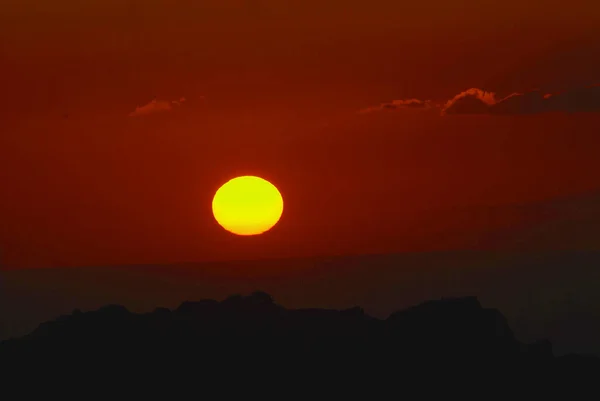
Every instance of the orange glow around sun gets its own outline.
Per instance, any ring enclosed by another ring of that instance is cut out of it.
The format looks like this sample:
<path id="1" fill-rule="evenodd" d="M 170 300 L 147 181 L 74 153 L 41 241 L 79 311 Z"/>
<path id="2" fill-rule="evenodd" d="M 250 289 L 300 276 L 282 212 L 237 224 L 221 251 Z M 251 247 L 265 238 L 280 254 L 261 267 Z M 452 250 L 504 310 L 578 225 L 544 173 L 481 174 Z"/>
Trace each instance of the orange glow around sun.
<path id="1" fill-rule="evenodd" d="M 283 199 L 278 189 L 271 183 L 259 177 L 251 176 L 242 176 L 233 179 L 221 186 L 214 196 L 212 204 L 212 208 L 215 219 L 224 229 L 235 234 L 244 236 L 261 234 L 272 228 L 279 220 L 283 211 Z"/>

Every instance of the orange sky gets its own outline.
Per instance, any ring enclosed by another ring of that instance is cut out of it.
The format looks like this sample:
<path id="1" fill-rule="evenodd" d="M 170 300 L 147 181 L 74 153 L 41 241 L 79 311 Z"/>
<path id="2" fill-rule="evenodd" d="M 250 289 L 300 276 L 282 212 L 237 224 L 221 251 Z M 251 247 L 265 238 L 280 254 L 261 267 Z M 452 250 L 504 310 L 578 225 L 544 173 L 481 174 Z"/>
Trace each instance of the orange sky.
<path id="1" fill-rule="evenodd" d="M 0 12 L 0 179 L 0 255 L 5 266 L 48 266 L 160 262 L 359 252 L 378 252 L 478 247 L 496 240 L 500 232 L 536 232 L 532 227 L 560 214 L 560 221 L 569 221 L 572 212 L 547 206 L 556 198 L 595 199 L 600 183 L 598 92 L 591 91 L 576 107 L 587 104 L 588 112 L 496 115 L 440 115 L 439 110 L 386 110 L 360 115 L 359 110 L 395 100 L 416 98 L 442 104 L 471 87 L 497 93 L 497 98 L 541 88 L 546 94 L 600 83 L 600 8 L 595 1 L 511 1 L 470 0 L 403 3 L 396 1 L 320 1 L 212 0 L 208 1 L 124 0 L 56 1 L 8 0 Z M 248 240 L 231 237 L 214 223 L 210 210 L 210 198 L 219 185 L 236 174 L 259 174 L 279 185 L 287 204 L 282 223 L 268 235 Z M 172 110 L 134 117 L 128 115 L 156 98 Z M 598 247 L 597 231 L 583 236 L 586 247 Z M 600 206 L 589 208 L 587 220 L 598 218 Z"/>

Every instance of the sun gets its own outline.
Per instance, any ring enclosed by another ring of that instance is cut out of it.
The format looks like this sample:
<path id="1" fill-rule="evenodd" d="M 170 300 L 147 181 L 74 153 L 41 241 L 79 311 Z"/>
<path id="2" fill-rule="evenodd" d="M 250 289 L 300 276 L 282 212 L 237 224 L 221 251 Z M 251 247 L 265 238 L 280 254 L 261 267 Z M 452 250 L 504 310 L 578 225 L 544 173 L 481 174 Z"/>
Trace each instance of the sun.
<path id="1" fill-rule="evenodd" d="M 226 230 L 237 235 L 248 236 L 261 234 L 271 229 L 281 218 L 283 211 L 283 199 L 279 191 L 273 184 L 262 178 L 254 176 L 242 176 L 230 180 L 221 186 L 214 196 L 212 204 L 213 215 L 218 223 Z"/>

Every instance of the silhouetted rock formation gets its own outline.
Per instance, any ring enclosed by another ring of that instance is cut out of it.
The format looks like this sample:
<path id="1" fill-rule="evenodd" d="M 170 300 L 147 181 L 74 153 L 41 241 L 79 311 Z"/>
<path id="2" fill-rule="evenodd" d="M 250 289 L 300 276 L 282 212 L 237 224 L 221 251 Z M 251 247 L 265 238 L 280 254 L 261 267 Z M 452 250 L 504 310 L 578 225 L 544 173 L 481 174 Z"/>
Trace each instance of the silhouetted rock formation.
<path id="1" fill-rule="evenodd" d="M 430 301 L 392 314 L 385 321 L 370 317 L 360 308 L 341 310 L 310 309 L 290 310 L 276 304 L 268 294 L 257 292 L 249 296 L 232 296 L 221 302 L 210 300 L 183 303 L 175 310 L 160 308 L 151 313 L 135 314 L 120 306 L 107 306 L 93 312 L 76 312 L 41 325 L 30 335 L 0 343 L 0 365 L 4 367 L 23 366 L 48 366 L 58 362 L 82 369 L 108 363 L 136 371 L 147 369 L 163 372 L 185 365 L 207 370 L 225 367 L 231 376 L 238 366 L 244 366 L 244 374 L 263 374 L 309 366 L 309 373 L 340 374 L 347 380 L 375 381 L 407 370 L 414 374 L 465 375 L 484 374 L 495 378 L 491 372 L 503 371 L 502 381 L 507 386 L 506 378 L 531 377 L 534 372 L 547 382 L 560 373 L 562 382 L 572 372 L 580 372 L 573 377 L 581 379 L 581 372 L 600 372 L 599 359 L 576 356 L 554 358 L 550 342 L 545 341 L 529 344 L 518 342 L 505 319 L 497 310 L 483 308 L 475 297 Z"/>

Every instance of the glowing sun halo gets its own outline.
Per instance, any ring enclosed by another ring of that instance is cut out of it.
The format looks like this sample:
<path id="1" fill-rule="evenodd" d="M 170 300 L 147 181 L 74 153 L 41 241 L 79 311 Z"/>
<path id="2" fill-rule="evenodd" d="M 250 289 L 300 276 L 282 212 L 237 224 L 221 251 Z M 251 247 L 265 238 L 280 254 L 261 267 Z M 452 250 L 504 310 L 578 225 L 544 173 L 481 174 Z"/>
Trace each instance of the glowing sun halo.
<path id="1" fill-rule="evenodd" d="M 272 228 L 279 220 L 283 211 L 283 199 L 277 188 L 269 182 L 259 177 L 251 176 L 242 176 L 233 179 L 221 186 L 214 196 L 212 204 L 213 215 L 218 223 L 225 229 L 235 234 L 247 236 L 261 234 Z"/>

